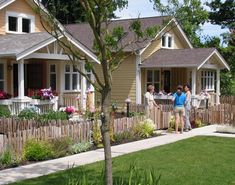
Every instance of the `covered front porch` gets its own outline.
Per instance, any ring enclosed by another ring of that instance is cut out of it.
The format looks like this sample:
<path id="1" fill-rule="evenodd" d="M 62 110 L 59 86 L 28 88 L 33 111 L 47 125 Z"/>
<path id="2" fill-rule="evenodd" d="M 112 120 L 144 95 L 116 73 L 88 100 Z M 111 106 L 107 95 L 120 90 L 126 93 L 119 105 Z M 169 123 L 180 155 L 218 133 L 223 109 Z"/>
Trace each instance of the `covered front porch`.
<path id="1" fill-rule="evenodd" d="M 225 68 L 229 70 L 229 67 L 222 57 L 220 55 L 216 49 L 212 48 L 204 48 L 202 49 L 180 49 L 170 50 L 162 49 L 158 51 L 141 63 L 141 74 L 142 94 L 144 94 L 148 85 L 151 84 L 155 86 L 156 94 L 155 98 L 157 102 L 171 103 L 171 98 L 170 94 L 172 94 L 175 92 L 178 85 L 191 84 L 192 100 L 192 105 L 195 107 L 199 107 L 206 106 L 207 101 L 209 106 L 212 106 L 216 104 L 220 104 L 220 70 Z"/>
<path id="2" fill-rule="evenodd" d="M 72 63 L 69 58 L 66 52 L 58 43 L 55 38 L 51 37 L 48 33 L 35 33 L 33 34 L 28 34 L 22 35 L 22 40 L 26 39 L 28 40 L 30 36 L 34 35 L 34 36 L 38 35 L 36 41 L 29 46 L 25 43 L 19 46 L 16 46 L 22 48 L 18 51 L 11 51 L 18 54 L 15 56 L 7 55 L 0 51 L 0 63 L 3 76 L 2 84 L 0 90 L 5 92 L 11 95 L 12 99 L 4 99 L 0 100 L 0 104 L 8 105 L 12 112 L 12 114 L 17 114 L 26 107 L 30 105 L 34 105 L 40 107 L 44 107 L 41 111 L 46 111 L 50 109 L 58 110 L 58 107 L 65 106 L 73 106 L 77 109 L 86 109 L 87 104 L 87 100 L 89 97 L 90 104 L 94 103 L 94 90 L 91 84 L 89 84 L 85 78 L 79 74 L 78 69 L 87 74 L 91 78 L 93 78 L 91 72 L 85 70 L 85 62 L 81 60 Z M 50 89 L 53 96 L 45 99 L 36 96 L 43 89 Z M 12 41 L 11 36 L 4 36 L 8 42 Z M 42 99 L 39 101 L 35 101 L 35 99 Z M 16 39 L 20 39 L 19 35 Z M 12 46 L 12 50 L 16 47 Z"/>

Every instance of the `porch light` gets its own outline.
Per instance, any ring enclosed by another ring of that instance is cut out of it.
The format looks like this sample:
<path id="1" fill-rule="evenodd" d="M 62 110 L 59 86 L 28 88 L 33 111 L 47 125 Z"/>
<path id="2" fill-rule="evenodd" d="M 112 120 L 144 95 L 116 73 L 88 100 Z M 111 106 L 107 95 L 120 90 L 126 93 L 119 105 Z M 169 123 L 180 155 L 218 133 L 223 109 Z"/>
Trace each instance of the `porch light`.
<path id="1" fill-rule="evenodd" d="M 127 117 L 130 117 L 130 106 L 131 100 L 129 96 L 128 96 L 126 100 L 125 101 L 125 102 L 127 106 Z"/>

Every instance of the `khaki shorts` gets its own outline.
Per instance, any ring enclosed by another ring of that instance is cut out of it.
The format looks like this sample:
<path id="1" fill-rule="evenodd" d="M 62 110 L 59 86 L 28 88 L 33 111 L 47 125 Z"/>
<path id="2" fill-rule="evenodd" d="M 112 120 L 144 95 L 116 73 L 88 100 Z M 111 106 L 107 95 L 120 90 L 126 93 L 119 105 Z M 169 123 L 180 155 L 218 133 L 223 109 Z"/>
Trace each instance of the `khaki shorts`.
<path id="1" fill-rule="evenodd" d="M 180 117 L 185 116 L 185 108 L 183 107 L 175 107 L 174 109 L 175 115 L 176 117 Z"/>

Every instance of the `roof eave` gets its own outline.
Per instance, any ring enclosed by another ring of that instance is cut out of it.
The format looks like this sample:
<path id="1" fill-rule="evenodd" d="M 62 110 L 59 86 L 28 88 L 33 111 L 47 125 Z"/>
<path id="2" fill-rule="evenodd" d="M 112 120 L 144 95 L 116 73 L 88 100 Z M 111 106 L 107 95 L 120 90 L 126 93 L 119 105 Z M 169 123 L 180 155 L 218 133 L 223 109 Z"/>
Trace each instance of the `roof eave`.
<path id="1" fill-rule="evenodd" d="M 4 8 L 14 2 L 16 0 L 9 0 L 5 2 L 1 4 L 0 5 L 0 10 Z"/>
<path id="2" fill-rule="evenodd" d="M 216 55 L 219 59 L 220 62 L 224 67 L 225 68 L 230 71 L 230 67 L 229 66 L 225 60 L 221 55 L 216 48 L 215 48 L 213 52 L 197 67 L 197 70 L 201 69 L 206 62 L 215 54 L 216 54 Z"/>
<path id="3" fill-rule="evenodd" d="M 22 59 L 36 51 L 56 41 L 57 40 L 53 37 L 51 37 L 47 39 L 42 42 L 41 42 L 38 44 L 32 47 L 21 52 L 16 55 L 16 59 L 17 61 Z"/>

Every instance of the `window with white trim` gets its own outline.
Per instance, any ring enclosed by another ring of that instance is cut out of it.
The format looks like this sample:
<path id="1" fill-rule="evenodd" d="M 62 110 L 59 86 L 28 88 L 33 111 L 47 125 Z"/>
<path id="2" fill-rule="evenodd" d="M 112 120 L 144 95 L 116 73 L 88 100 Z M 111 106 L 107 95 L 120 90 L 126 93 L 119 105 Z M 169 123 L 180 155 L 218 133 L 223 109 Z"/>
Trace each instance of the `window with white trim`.
<path id="1" fill-rule="evenodd" d="M 93 90 L 91 83 L 87 80 L 86 81 L 86 89 L 89 90 Z M 86 70 L 86 74 L 89 79 L 92 80 L 92 74 L 91 70 Z"/>
<path id="2" fill-rule="evenodd" d="M 4 70 L 4 64 L 0 63 L 0 90 L 4 91 L 4 84 L 5 86 L 4 82 L 5 84 L 4 73 L 5 75 Z"/>
<path id="3" fill-rule="evenodd" d="M 147 84 L 146 89 L 148 86 L 149 85 L 154 85 L 156 93 L 157 92 L 161 91 L 160 90 L 160 71 L 158 70 L 147 70 L 147 76 L 146 81 L 147 79 L 146 86 Z"/>
<path id="4" fill-rule="evenodd" d="M 49 86 L 53 89 L 51 90 L 56 90 L 56 85 L 57 87 L 56 80 L 56 65 L 54 64 L 50 64 L 49 67 L 49 78 L 50 82 L 49 80 Z"/>
<path id="5" fill-rule="evenodd" d="M 30 33 L 35 31 L 35 18 L 34 16 L 20 13 L 12 12 L 6 12 L 6 32 L 13 33 Z"/>
<path id="6" fill-rule="evenodd" d="M 206 71 L 201 71 L 201 90 L 214 91 L 215 89 L 215 84 L 216 78 L 215 80 L 216 76 L 216 71 L 208 70 L 204 70 Z"/>
<path id="7" fill-rule="evenodd" d="M 162 36 L 161 42 L 162 48 L 173 48 L 173 37 L 169 34 L 168 33 L 163 35 Z"/>
<path id="8" fill-rule="evenodd" d="M 73 65 L 65 65 L 65 76 L 64 76 L 65 78 L 64 89 L 67 91 L 80 90 L 81 86 L 81 79 L 80 75 L 77 70 Z"/>

